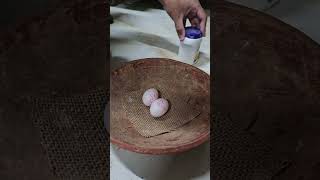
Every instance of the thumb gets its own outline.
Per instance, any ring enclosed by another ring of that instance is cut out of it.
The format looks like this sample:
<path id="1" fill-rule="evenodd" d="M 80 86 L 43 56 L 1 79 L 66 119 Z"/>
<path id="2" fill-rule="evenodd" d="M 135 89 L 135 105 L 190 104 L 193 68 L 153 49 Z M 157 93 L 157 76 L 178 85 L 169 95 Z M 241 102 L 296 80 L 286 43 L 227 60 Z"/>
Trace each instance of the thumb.
<path id="1" fill-rule="evenodd" d="M 200 29 L 203 34 L 203 36 L 206 36 L 206 27 L 207 19 L 207 15 L 203 9 L 201 8 L 199 12 L 198 11 L 198 16 L 200 19 Z"/>
<path id="2" fill-rule="evenodd" d="M 183 17 L 179 18 L 178 17 L 175 21 L 175 27 L 180 40 L 181 41 L 183 41 L 185 37 L 185 30 Z"/>
<path id="3" fill-rule="evenodd" d="M 203 34 L 203 36 L 206 36 L 206 29 L 207 17 L 203 17 L 203 18 L 200 23 L 200 29 Z"/>

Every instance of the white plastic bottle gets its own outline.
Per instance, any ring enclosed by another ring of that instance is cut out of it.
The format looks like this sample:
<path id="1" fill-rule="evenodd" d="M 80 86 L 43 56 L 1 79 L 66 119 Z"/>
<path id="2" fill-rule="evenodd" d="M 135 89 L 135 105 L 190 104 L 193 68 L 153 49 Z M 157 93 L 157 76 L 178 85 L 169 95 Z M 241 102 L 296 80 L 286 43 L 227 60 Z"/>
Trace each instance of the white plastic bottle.
<path id="1" fill-rule="evenodd" d="M 202 40 L 202 34 L 200 30 L 196 27 L 186 27 L 185 30 L 185 38 L 184 40 L 180 42 L 180 46 L 178 55 L 181 60 L 186 63 L 189 64 L 193 65 L 198 59 L 199 57 L 199 51 Z"/>

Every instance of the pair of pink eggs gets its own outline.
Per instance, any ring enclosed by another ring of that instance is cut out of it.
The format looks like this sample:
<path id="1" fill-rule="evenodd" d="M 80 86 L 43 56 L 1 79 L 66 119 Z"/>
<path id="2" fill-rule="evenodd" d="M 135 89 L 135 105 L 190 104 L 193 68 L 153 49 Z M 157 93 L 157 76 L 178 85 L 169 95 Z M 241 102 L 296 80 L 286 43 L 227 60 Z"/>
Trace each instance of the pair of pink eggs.
<path id="1" fill-rule="evenodd" d="M 159 98 L 159 92 L 154 88 L 150 88 L 144 92 L 142 99 L 143 103 L 147 106 L 150 106 L 150 112 L 151 116 L 156 117 L 156 118 L 159 117 L 163 116 L 167 112 L 169 108 L 169 104 L 167 100 L 163 98 Z"/>

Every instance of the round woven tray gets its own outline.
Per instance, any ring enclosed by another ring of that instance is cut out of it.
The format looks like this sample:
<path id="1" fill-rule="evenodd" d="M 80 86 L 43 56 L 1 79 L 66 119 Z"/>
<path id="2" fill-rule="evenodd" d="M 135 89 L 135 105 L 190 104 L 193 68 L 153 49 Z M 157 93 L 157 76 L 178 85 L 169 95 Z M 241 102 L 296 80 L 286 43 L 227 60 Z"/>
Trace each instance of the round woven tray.
<path id="1" fill-rule="evenodd" d="M 210 122 L 209 118 L 210 110 L 210 78 L 208 74 L 192 66 L 176 61 L 165 59 L 142 59 L 125 64 L 124 66 L 112 72 L 111 79 L 110 105 L 111 111 L 110 134 L 111 142 L 116 145 L 124 149 L 135 152 L 147 154 L 171 154 L 186 151 L 195 147 L 201 144 L 209 139 L 210 129 Z M 117 97 L 118 97 L 136 88 L 140 88 L 147 84 L 154 85 L 154 82 L 169 87 L 178 93 L 184 91 L 191 93 L 191 97 L 196 97 L 195 101 L 202 104 L 202 112 L 197 118 L 182 126 L 174 131 L 149 138 L 145 138 L 138 133 L 124 114 L 125 109 L 117 107 Z"/>

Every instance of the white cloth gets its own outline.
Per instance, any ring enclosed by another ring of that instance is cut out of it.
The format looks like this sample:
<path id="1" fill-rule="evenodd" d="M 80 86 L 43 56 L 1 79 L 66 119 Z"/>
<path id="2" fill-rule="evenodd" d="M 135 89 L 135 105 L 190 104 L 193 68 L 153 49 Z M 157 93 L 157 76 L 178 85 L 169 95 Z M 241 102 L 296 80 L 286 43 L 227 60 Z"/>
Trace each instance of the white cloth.
<path id="1" fill-rule="evenodd" d="M 111 64 L 112 67 L 117 67 L 118 63 L 145 58 L 167 58 L 182 61 L 178 56 L 179 45 L 180 43 L 173 22 L 164 10 L 154 9 L 149 9 L 145 11 L 138 11 L 115 7 L 111 7 L 110 13 L 114 18 L 114 22 L 110 27 L 110 45 L 112 56 L 113 56 Z M 209 74 L 210 74 L 210 16 L 208 20 L 206 32 L 206 38 L 204 36 L 201 44 L 199 61 L 194 65 Z"/>
<path id="2" fill-rule="evenodd" d="M 114 23 L 110 27 L 110 46 L 112 55 L 111 68 L 116 68 L 124 62 L 145 58 L 167 58 L 182 61 L 178 57 L 179 46 L 180 42 L 176 33 L 175 27 L 173 22 L 165 11 L 156 9 L 149 9 L 145 11 L 140 11 L 132 10 L 116 7 L 111 7 L 110 12 L 114 19 Z M 179 174 L 186 170 L 191 171 L 195 163 L 200 167 L 202 166 L 209 167 L 209 145 L 208 145 L 205 153 L 201 152 L 190 157 L 186 157 L 178 162 L 185 162 L 174 167 L 173 173 Z M 139 180 L 141 179 L 128 170 L 125 166 L 114 153 L 111 149 L 110 154 L 110 168 L 111 172 L 110 176 L 112 180 L 120 180 L 124 179 L 133 180 Z M 209 74 L 210 74 L 210 19 L 209 17 L 206 32 L 206 37 L 204 37 L 201 44 L 199 61 L 194 65 Z M 188 178 L 194 180 L 210 180 L 210 172 L 205 168 L 204 172 L 197 176 Z M 193 160 L 199 158 L 204 159 L 194 163 Z"/>

